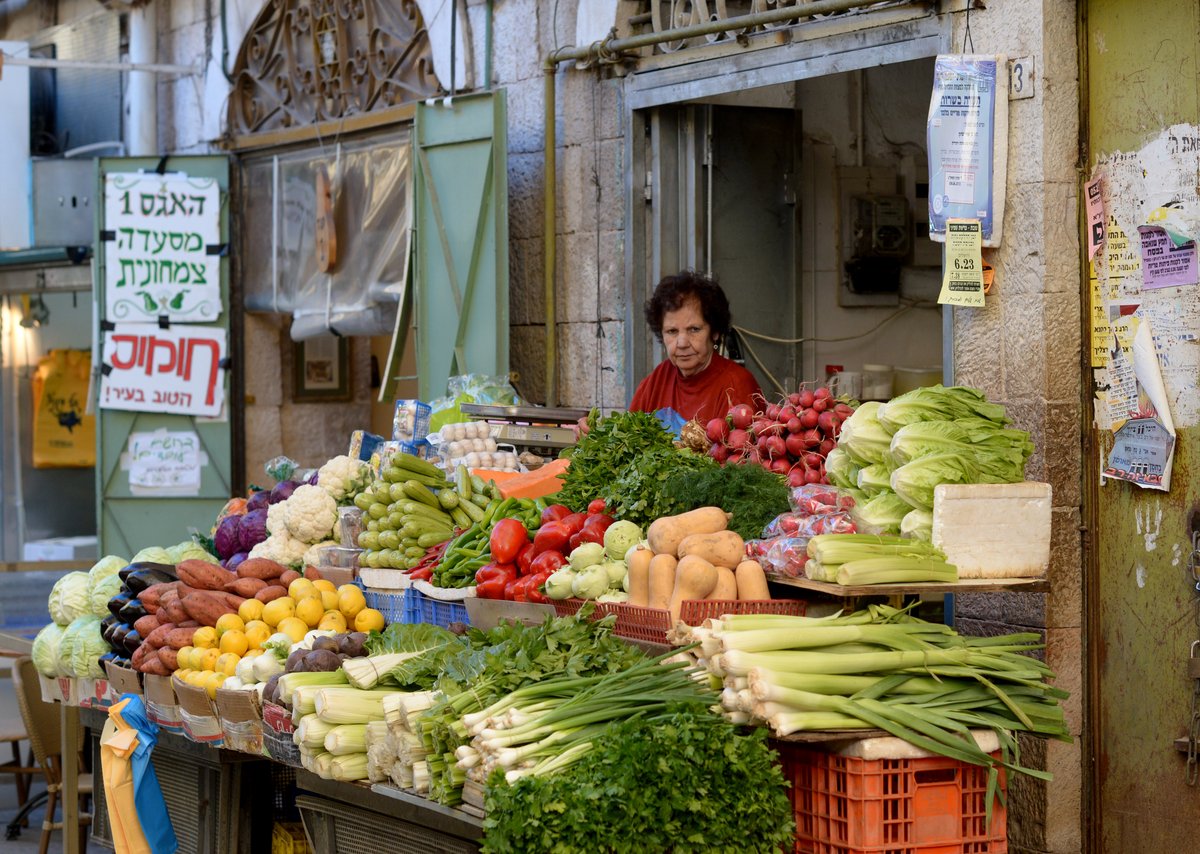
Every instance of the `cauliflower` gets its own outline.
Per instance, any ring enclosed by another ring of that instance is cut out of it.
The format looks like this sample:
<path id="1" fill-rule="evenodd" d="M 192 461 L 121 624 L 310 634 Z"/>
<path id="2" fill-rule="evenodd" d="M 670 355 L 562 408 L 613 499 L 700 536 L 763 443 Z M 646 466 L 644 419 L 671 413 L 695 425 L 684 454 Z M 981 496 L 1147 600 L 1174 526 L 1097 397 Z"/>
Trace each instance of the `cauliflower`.
<path id="1" fill-rule="evenodd" d="M 269 506 L 267 513 L 266 527 L 268 534 L 287 533 L 287 528 L 284 520 L 286 512 L 286 501 Z"/>
<path id="2" fill-rule="evenodd" d="M 306 566 L 318 566 L 320 562 L 318 552 L 321 549 L 328 546 L 341 546 L 339 540 L 327 540 L 322 542 L 315 544 L 308 548 L 303 557 L 303 561 Z"/>
<path id="3" fill-rule="evenodd" d="M 336 502 L 330 494 L 320 487 L 306 484 L 297 488 L 289 499 L 282 504 L 286 507 L 283 520 L 289 533 L 297 540 L 307 544 L 317 543 L 330 537 L 337 519 Z"/>
<path id="4" fill-rule="evenodd" d="M 370 468 L 365 462 L 346 455 L 342 455 L 333 458 L 324 464 L 318 471 L 317 484 L 339 503 L 348 502 L 369 483 L 371 472 Z"/>
<path id="5" fill-rule="evenodd" d="M 302 562 L 309 545 L 291 537 L 286 530 L 279 534 L 273 534 L 253 548 L 248 557 L 262 557 L 276 562 L 285 566 L 296 567 L 302 566 Z"/>

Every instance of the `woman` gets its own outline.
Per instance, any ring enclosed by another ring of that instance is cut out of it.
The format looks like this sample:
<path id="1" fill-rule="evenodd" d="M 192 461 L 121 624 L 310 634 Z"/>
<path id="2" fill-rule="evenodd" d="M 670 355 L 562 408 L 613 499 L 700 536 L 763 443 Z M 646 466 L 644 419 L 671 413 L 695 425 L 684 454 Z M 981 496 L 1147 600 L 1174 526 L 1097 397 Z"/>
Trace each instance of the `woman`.
<path id="1" fill-rule="evenodd" d="M 664 408 L 673 410 L 685 421 L 694 419 L 703 424 L 713 418 L 723 417 L 734 404 L 752 403 L 752 397 L 762 391 L 749 370 L 715 352 L 732 327 L 728 299 L 715 281 L 692 271 L 683 271 L 661 279 L 645 307 L 646 321 L 666 350 L 667 360 L 659 364 L 637 387 L 629 408 L 634 411 L 656 412 Z"/>

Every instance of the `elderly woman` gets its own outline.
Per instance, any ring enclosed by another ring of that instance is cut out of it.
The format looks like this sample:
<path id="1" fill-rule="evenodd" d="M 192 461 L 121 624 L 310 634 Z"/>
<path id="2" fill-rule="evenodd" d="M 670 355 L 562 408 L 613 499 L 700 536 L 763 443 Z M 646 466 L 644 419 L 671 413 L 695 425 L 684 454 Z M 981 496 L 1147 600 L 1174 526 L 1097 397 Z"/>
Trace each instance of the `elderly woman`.
<path id="1" fill-rule="evenodd" d="M 731 328 L 731 316 L 727 297 L 715 281 L 692 271 L 684 271 L 661 279 L 645 307 L 647 323 L 666 350 L 667 360 L 659 364 L 639 385 L 630 404 L 630 410 L 652 412 L 670 408 L 685 420 L 695 419 L 703 423 L 713 418 L 723 417 L 734 404 L 752 403 L 752 397 L 762 391 L 749 370 L 715 352 Z"/>

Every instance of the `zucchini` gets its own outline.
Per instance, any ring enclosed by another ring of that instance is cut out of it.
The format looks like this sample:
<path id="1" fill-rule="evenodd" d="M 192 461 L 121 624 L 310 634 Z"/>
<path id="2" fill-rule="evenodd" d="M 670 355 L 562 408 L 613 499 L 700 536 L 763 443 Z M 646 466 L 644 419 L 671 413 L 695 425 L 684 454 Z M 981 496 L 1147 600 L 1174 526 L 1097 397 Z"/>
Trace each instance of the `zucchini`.
<path id="1" fill-rule="evenodd" d="M 445 480 L 445 473 L 441 469 L 429 462 L 407 453 L 401 453 L 393 456 L 391 460 L 392 464 L 415 474 L 430 478 Z"/>
<path id="2" fill-rule="evenodd" d="M 418 536 L 417 544 L 422 548 L 430 548 L 452 539 L 452 533 L 429 533 Z"/>
<path id="3" fill-rule="evenodd" d="M 494 500 L 483 493 L 476 493 L 472 497 L 470 502 L 481 508 L 485 508 Z"/>
<path id="4" fill-rule="evenodd" d="M 457 492 L 460 498 L 465 499 L 469 499 L 472 497 L 473 489 L 472 479 L 466 465 L 459 463 L 456 468 L 455 479 Z"/>
<path id="5" fill-rule="evenodd" d="M 452 509 L 450 512 L 451 517 L 456 527 L 466 529 L 470 527 L 473 523 L 471 517 L 467 515 L 465 511 L 460 506 Z"/>
<path id="6" fill-rule="evenodd" d="M 435 509 L 440 509 L 440 505 L 435 495 L 430 491 L 428 487 L 415 480 L 410 479 L 404 483 L 404 490 L 406 495 L 411 499 L 424 503 Z"/>
<path id="7" fill-rule="evenodd" d="M 453 533 L 449 527 L 428 521 L 409 521 L 400 532 L 404 538 L 419 538 L 421 535 L 429 533 Z"/>
<path id="8" fill-rule="evenodd" d="M 451 488 L 441 489 L 437 494 L 437 499 L 442 508 L 448 511 L 454 509 L 459 504 L 460 498 L 458 493 Z"/>
<path id="9" fill-rule="evenodd" d="M 483 493 L 486 489 L 487 485 L 479 475 L 471 474 L 470 477 L 473 492 L 478 493 Z"/>
<path id="10" fill-rule="evenodd" d="M 480 522 L 484 517 L 484 510 L 472 501 L 460 502 L 460 508 L 471 518 L 472 522 Z"/>

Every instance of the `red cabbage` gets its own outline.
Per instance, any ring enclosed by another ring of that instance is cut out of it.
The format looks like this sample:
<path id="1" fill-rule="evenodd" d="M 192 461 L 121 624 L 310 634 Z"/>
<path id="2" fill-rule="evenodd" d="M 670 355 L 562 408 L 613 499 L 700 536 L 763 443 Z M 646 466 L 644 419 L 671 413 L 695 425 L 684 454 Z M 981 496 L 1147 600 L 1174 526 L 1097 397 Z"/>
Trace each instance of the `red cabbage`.
<path id="1" fill-rule="evenodd" d="M 248 500 L 246 506 L 246 512 L 249 512 L 261 509 L 266 508 L 270 502 L 271 490 L 261 490 L 255 492 Z"/>
<path id="2" fill-rule="evenodd" d="M 306 482 L 309 485 L 318 485 L 319 474 L 319 470 L 314 470 L 312 474 L 309 477 Z"/>
<path id="3" fill-rule="evenodd" d="M 230 515 L 221 521 L 213 537 L 214 544 L 218 557 L 225 559 L 229 558 L 239 550 L 239 531 L 243 517 L 238 515 Z"/>
<path id="4" fill-rule="evenodd" d="M 231 572 L 235 572 L 240 564 L 249 557 L 247 552 L 238 552 L 228 559 L 226 562 L 225 568 Z"/>
<path id="5" fill-rule="evenodd" d="M 266 525 L 268 511 L 264 508 L 252 511 L 241 517 L 241 521 L 238 531 L 238 551 L 248 552 L 256 545 L 266 540 L 268 536 Z"/>
<path id="6" fill-rule="evenodd" d="M 278 483 L 271 491 L 269 501 L 270 504 L 276 504 L 287 500 L 295 489 L 300 484 L 294 481 L 289 480 Z"/>

